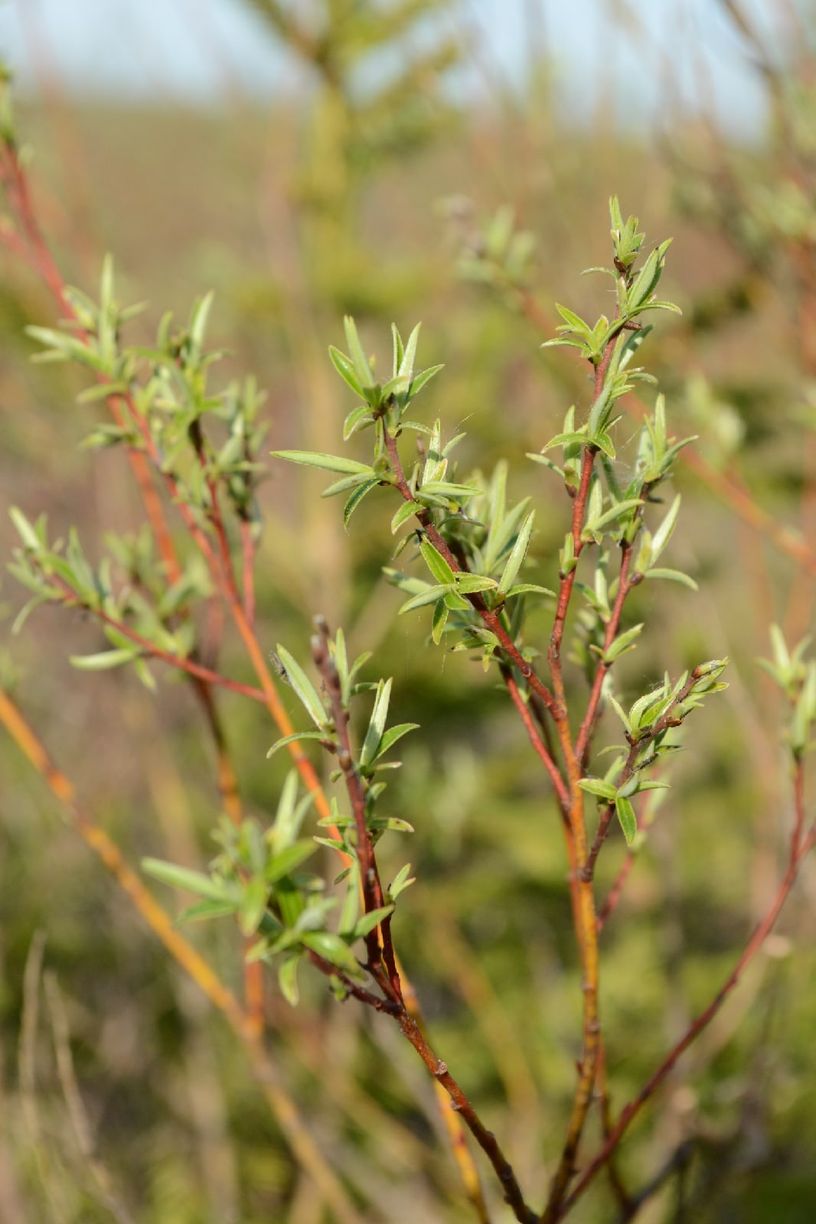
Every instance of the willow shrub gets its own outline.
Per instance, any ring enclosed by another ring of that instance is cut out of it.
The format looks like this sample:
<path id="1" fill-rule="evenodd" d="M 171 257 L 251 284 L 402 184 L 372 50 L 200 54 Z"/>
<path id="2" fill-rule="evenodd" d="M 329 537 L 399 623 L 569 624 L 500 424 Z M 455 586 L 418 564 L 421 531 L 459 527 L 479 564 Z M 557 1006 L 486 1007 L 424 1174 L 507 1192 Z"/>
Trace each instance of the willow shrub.
<path id="1" fill-rule="evenodd" d="M 644 236 L 611 200 L 611 266 L 592 270 L 613 286 L 614 311 L 591 322 L 559 304 L 562 324 L 549 344 L 572 349 L 591 375 L 588 403 L 568 407 L 561 431 L 528 459 L 542 467 L 542 503 L 513 499 L 501 455 L 490 473 L 463 474 L 454 459 L 463 434 L 448 438 L 424 410 L 444 385 L 443 367 L 419 365 L 419 325 L 405 338 L 393 327 L 391 370 L 380 380 L 350 317 L 345 323 L 345 351 L 332 347 L 329 355 L 351 404 L 343 430 L 345 452 L 274 451 L 274 458 L 330 472 L 326 495 L 343 497 L 343 522 L 352 530 L 371 509 L 370 492 L 386 488 L 396 547 L 384 573 L 405 597 L 398 614 L 425 618 L 430 650 L 465 652 L 500 681 L 554 796 L 561 828 L 542 823 L 539 837 L 563 839 L 569 900 L 580 967 L 581 1029 L 572 1103 L 563 1120 L 563 1143 L 544 1202 L 533 1206 L 502 1145 L 456 1077 L 457 1050 L 439 1050 L 413 998 L 399 955 L 400 911 L 408 885 L 423 887 L 408 861 L 387 880 L 377 864 L 381 837 L 408 838 L 411 826 L 390 811 L 387 780 L 404 737 L 423 733 L 415 723 L 388 723 L 392 679 L 379 677 L 370 653 L 351 659 L 343 632 L 318 615 L 310 643 L 261 644 L 255 622 L 253 577 L 259 529 L 257 484 L 265 469 L 262 398 L 252 378 L 214 390 L 211 372 L 220 355 L 206 348 L 209 296 L 197 302 L 185 326 L 163 317 L 152 345 L 129 345 L 123 337 L 134 310 L 118 305 L 110 260 L 105 266 L 98 300 L 58 285 L 64 326 L 29 328 L 42 360 L 73 363 L 89 376 L 82 400 L 107 404 L 111 414 L 90 432 L 88 447 L 124 447 L 145 500 L 145 527 L 133 535 L 108 537 L 108 555 L 92 565 L 75 531 L 54 542 L 45 521 L 11 510 L 20 541 L 10 568 L 32 596 L 16 628 L 41 603 L 81 610 L 99 623 L 107 648 L 71 660 L 77 668 L 94 671 L 130 667 L 145 686 L 156 687 L 155 662 L 185 673 L 196 688 L 218 741 L 214 694 L 225 688 L 266 704 L 282 732 L 269 753 L 288 752 L 294 762 L 271 823 L 248 817 L 228 796 L 239 784 L 222 760 L 225 816 L 214 831 L 218 849 L 206 872 L 148 858 L 145 873 L 199 897 L 184 918 L 236 921 L 246 941 L 247 990 L 268 965 L 285 999 L 297 1007 L 302 974 L 322 974 L 333 995 L 379 1013 L 376 1023 L 397 1025 L 481 1150 L 516 1220 L 563 1219 L 604 1166 L 618 1207 L 630 1219 L 649 1195 L 629 1192 L 613 1162 L 627 1130 L 722 1004 L 773 925 L 816 834 L 804 817 L 804 757 L 816 715 L 816 667 L 774 631 L 770 670 L 790 701 L 789 749 L 794 813 L 787 868 L 770 906 L 723 983 L 632 1100 L 613 1113 L 607 1092 L 600 933 L 615 911 L 636 852 L 656 815 L 655 792 L 668 788 L 667 765 L 686 740 L 686 723 L 705 700 L 722 689 L 726 660 L 714 657 L 637 692 L 618 665 L 651 631 L 648 623 L 631 623 L 630 596 L 640 584 L 669 582 L 695 591 L 695 581 L 671 560 L 681 506 L 670 490 L 673 468 L 688 440 L 671 435 L 665 403 L 640 360 L 656 318 L 677 308 L 658 294 L 669 242 L 644 253 Z M 220 599 L 247 651 L 259 688 L 225 674 L 206 652 L 202 626 L 210 602 Z M 629 850 L 623 868 L 606 897 L 596 891 L 595 866 L 618 827 Z M 563 541 L 556 559 L 531 559 L 537 515 L 563 517 Z M 622 400 L 639 384 L 653 404 L 620 457 Z M 21 218 L 32 221 L 11 137 L 5 147 L 5 183 Z M 489 1201 L 461 1158 L 465 1190 L 478 1219 L 490 1219 Z M 303 709 L 303 726 L 292 727 L 276 692 L 287 684 Z M 182 552 L 167 527 L 168 507 L 180 516 L 188 538 Z M 309 756 L 313 749 L 330 760 L 330 799 Z M 35 230 L 27 233 L 41 271 L 49 273 L 48 255 Z M 597 1111 L 603 1136 L 593 1152 L 584 1132 Z M 598 750 L 596 732 L 606 721 L 613 741 Z M 550 624 L 545 635 L 527 626 L 540 624 L 542 606 Z"/>

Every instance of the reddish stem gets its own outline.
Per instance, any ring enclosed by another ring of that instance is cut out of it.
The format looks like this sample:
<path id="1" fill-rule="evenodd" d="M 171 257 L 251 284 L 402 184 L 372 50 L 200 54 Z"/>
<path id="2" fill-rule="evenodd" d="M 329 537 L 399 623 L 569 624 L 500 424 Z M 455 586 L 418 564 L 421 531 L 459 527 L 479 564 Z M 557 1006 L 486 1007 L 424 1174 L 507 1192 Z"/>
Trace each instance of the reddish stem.
<path id="1" fill-rule="evenodd" d="M 623 1109 L 603 1146 L 584 1171 L 556 1218 L 561 1219 L 569 1212 L 601 1168 L 607 1163 L 635 1118 L 669 1075 L 679 1059 L 709 1024 L 738 983 L 746 967 L 757 953 L 774 926 L 796 880 L 801 862 L 816 843 L 816 822 L 803 837 L 804 819 L 804 773 L 801 759 L 795 762 L 794 789 L 796 816 L 790 843 L 788 865 L 775 896 L 765 915 L 757 925 L 731 972 L 707 1007 L 698 1015 L 639 1092 Z"/>

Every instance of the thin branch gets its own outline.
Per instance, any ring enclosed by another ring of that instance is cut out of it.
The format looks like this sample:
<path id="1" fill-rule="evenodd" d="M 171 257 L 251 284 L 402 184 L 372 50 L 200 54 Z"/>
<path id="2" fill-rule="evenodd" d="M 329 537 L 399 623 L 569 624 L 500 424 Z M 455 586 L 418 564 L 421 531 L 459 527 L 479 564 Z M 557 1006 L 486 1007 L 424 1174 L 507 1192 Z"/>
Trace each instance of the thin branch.
<path id="1" fill-rule="evenodd" d="M 541 731 L 530 711 L 530 707 L 522 695 L 510 669 L 502 667 L 502 678 L 524 726 L 534 750 L 542 761 L 550 777 L 563 815 L 568 819 L 570 802 L 569 792 L 546 744 Z"/>
<path id="2" fill-rule="evenodd" d="M 576 754 L 583 770 L 586 766 L 587 758 L 597 720 L 604 680 L 612 665 L 603 657 L 598 662 L 585 714 L 579 730 L 576 742 Z M 632 553 L 631 545 L 624 540 L 621 545 L 621 559 L 618 582 L 618 588 L 604 636 L 603 643 L 603 655 L 608 652 L 619 632 L 625 600 L 636 583 L 636 579 L 630 579 L 629 575 Z"/>
<path id="3" fill-rule="evenodd" d="M 796 760 L 794 770 L 795 823 L 791 836 L 788 864 L 775 896 L 764 916 L 757 925 L 732 970 L 707 1007 L 698 1015 L 639 1092 L 623 1109 L 605 1143 L 584 1171 L 569 1197 L 565 1200 L 558 1219 L 566 1215 L 616 1149 L 633 1121 L 671 1072 L 679 1059 L 708 1025 L 739 982 L 745 969 L 760 949 L 773 928 L 796 881 L 801 862 L 816 843 L 816 822 L 804 834 L 804 774 L 802 760 Z"/>
<path id="4" fill-rule="evenodd" d="M 349 713 L 343 702 L 339 676 L 328 651 L 328 628 L 323 618 L 317 618 L 318 633 L 312 640 L 312 657 L 321 675 L 331 708 L 332 718 L 339 745 L 338 762 L 343 773 L 355 823 L 361 886 L 365 912 L 370 913 L 385 906 L 385 897 L 380 878 L 373 844 L 367 821 L 365 788 L 354 759 L 349 729 Z M 402 1004 L 402 988 L 396 962 L 388 916 L 365 936 L 368 958 L 367 967 L 381 988 L 395 1003 Z"/>
<path id="5" fill-rule="evenodd" d="M 9 696 L 0 689 L 0 722 L 61 803 L 71 824 L 98 858 L 169 953 L 225 1018 L 245 1049 L 258 1079 L 294 1155 L 320 1188 L 326 1201 L 343 1224 L 360 1224 L 360 1217 L 340 1182 L 321 1154 L 299 1112 L 280 1083 L 278 1072 L 257 1036 L 247 1015 L 235 997 L 196 950 L 180 933 L 174 923 L 123 857 L 120 850 L 107 833 L 77 802 L 73 784 L 51 759 L 44 746 Z"/>

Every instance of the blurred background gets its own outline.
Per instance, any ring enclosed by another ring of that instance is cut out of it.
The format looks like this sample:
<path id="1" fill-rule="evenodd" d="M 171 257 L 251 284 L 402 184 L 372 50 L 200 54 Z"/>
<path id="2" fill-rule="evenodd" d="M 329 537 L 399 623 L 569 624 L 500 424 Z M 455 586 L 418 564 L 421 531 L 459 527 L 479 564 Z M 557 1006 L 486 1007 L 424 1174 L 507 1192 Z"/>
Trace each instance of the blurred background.
<path id="1" fill-rule="evenodd" d="M 757 665 L 774 620 L 795 640 L 812 627 L 816 533 L 816 9 L 806 0 L 314 0 L 166 0 L 159 6 L 120 0 L 5 0 L 0 6 L 0 50 L 16 74 L 18 121 L 41 223 L 67 281 L 95 293 L 104 252 L 114 253 L 121 299 L 151 303 L 136 332 L 214 288 L 213 339 L 228 350 L 223 380 L 251 370 L 265 389 L 269 446 L 337 450 L 349 399 L 325 357 L 350 311 L 385 364 L 392 318 L 404 331 L 422 319 L 421 363 L 445 362 L 422 410 L 468 430 L 460 471 L 508 460 L 514 493 L 537 498 L 539 580 L 551 586 L 568 513 L 559 484 L 525 459 L 559 429 L 566 407 L 587 402 L 586 373 L 564 351 L 539 349 L 554 328 L 554 299 L 595 318 L 607 292 L 580 270 L 609 260 L 607 199 L 614 191 L 654 241 L 673 234 L 664 294 L 683 305 L 683 318 L 662 315 L 643 355 L 667 394 L 673 433 L 698 435 L 676 477 L 685 505 L 673 558 L 701 583 L 699 595 L 671 584 L 638 591 L 633 616 L 651 627 L 621 676 L 635 696 L 662 670 L 729 654 L 731 688 L 699 714 L 604 943 L 604 1000 L 612 1106 L 630 1098 L 725 976 L 781 873 L 791 808 L 779 701 Z M 440 1048 L 503 1141 L 535 1202 L 557 1155 L 573 1087 L 580 998 L 557 814 L 540 768 L 493 678 L 461 656 L 426 648 L 423 617 L 394 618 L 401 599 L 380 577 L 392 551 L 390 500 L 375 492 L 344 533 L 337 503 L 315 497 L 326 481 L 274 465 L 262 487 L 264 526 L 257 573 L 261 644 L 304 654 L 313 613 L 345 626 L 354 650 L 374 649 L 373 675 L 394 675 L 394 721 L 417 721 L 390 804 L 416 828 L 408 851 L 419 881 L 401 904 L 397 938 Z M 0 739 L 0 1220 L 319 1223 L 332 1218 L 312 1184 L 298 1172 L 231 1035 L 170 963 L 59 815 L 40 781 Z M 685 1142 L 688 1152 L 642 1213 L 646 1220 L 810 1221 L 816 1196 L 814 871 L 807 869 L 766 952 L 629 1139 L 620 1167 L 638 1188 Z M 21 701 L 88 804 L 135 862 L 145 853 L 201 867 L 211 856 L 218 801 L 209 746 L 186 688 L 166 674 L 152 697 L 127 673 L 74 672 L 66 657 L 102 648 L 94 625 L 48 608 L 10 634 L 24 595 L 4 576 L 0 625 Z M 293 1012 L 269 982 L 269 1042 L 284 1081 L 369 1221 L 468 1221 L 424 1070 L 388 1023 L 332 1001 L 318 980 Z M 54 324 L 54 305 L 31 273 L 4 249 L 0 287 L 0 501 L 47 514 L 54 535 L 77 523 L 89 555 L 140 518 L 120 453 L 79 449 L 99 408 L 74 402 L 83 380 L 66 368 L 31 364 L 26 323 Z M 250 812 L 274 812 L 285 763 L 264 758 L 275 734 L 261 708 L 229 697 L 223 711 Z M 225 923 L 190 930 L 228 981 L 241 982 L 239 938 Z M 77 1140 L 75 1107 L 57 1063 L 70 1052 L 91 1144 Z M 574 1217 L 590 1222 L 616 1219 L 600 1180 Z M 624 857 L 615 839 L 598 876 L 603 895 Z M 405 860 L 405 843 L 384 839 L 384 874 Z M 7 557 L 14 537 L 3 513 L 0 542 Z M 246 665 L 234 644 L 228 658 L 237 675 Z"/>

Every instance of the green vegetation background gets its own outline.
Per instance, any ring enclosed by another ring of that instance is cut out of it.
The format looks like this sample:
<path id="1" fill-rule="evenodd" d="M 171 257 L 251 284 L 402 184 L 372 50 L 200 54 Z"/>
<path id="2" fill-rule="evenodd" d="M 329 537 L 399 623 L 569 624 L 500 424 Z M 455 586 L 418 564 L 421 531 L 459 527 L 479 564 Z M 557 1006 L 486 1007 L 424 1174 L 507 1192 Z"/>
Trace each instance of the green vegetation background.
<path id="1" fill-rule="evenodd" d="M 541 348 L 553 298 L 598 313 L 605 290 L 578 271 L 607 258 L 606 197 L 616 191 L 654 239 L 673 233 L 665 294 L 684 305 L 684 319 L 659 321 L 653 350 L 676 433 L 696 432 L 707 470 L 740 479 L 776 521 L 799 524 L 816 453 L 795 261 L 787 238 L 763 223 L 756 187 L 788 181 L 773 128 L 748 151 L 678 119 L 663 141 L 627 136 L 604 118 L 579 131 L 557 113 L 544 71 L 511 98 L 496 90 L 466 111 L 446 102 L 439 83 L 449 62 L 468 51 L 453 40 L 377 108 L 348 107 L 349 49 L 339 56 L 340 84 L 321 74 L 311 100 L 261 109 L 231 95 L 210 112 L 76 104 L 59 97 L 21 110 L 43 223 L 69 282 L 94 290 L 104 250 L 114 251 L 124 300 L 149 299 L 148 325 L 214 286 L 214 337 L 230 350 L 225 372 L 254 371 L 268 392 L 269 446 L 335 450 L 348 403 L 325 355 L 350 310 L 384 363 L 389 322 L 423 321 L 423 363 L 446 362 L 424 409 L 468 430 L 463 470 L 508 457 L 515 491 L 533 493 L 541 509 L 534 551 L 546 584 L 567 517 L 562 489 L 523 457 L 559 429 L 565 408 L 588 387 L 576 360 Z M 502 1138 L 534 1200 L 559 1147 L 578 1052 L 579 994 L 558 817 L 541 771 L 501 694 L 469 659 L 426 647 L 423 617 L 394 619 L 399 597 L 379 576 L 392 548 L 385 494 L 370 497 L 346 535 L 335 503 L 316 500 L 321 480 L 274 465 L 263 489 L 265 524 L 258 571 L 261 642 L 303 652 L 313 612 L 344 625 L 355 650 L 376 650 L 376 674 L 394 675 L 394 719 L 419 721 L 393 792 L 394 811 L 416 827 L 408 852 L 419 879 L 399 911 L 398 940 L 441 1050 Z M 0 1217 L 96 1223 L 112 1217 L 77 1141 L 54 1059 L 53 1020 L 39 991 L 24 996 L 24 967 L 37 938 L 66 1001 L 75 1069 L 99 1160 L 119 1201 L 139 1224 L 280 1221 L 320 1224 L 320 1204 L 298 1174 L 228 1033 L 171 965 L 60 818 L 44 788 L 7 744 L 0 741 Z M 685 524 L 672 546 L 702 586 L 698 596 L 680 587 L 638 596 L 648 631 L 628 667 L 633 688 L 699 658 L 727 654 L 735 661 L 727 699 L 702 712 L 621 908 L 604 938 L 603 1000 L 613 1103 L 630 1097 L 725 974 L 776 879 L 790 809 L 775 700 L 756 666 L 772 618 L 808 629 L 814 585 L 684 466 Z M 698 1142 L 688 1181 L 690 1220 L 810 1221 L 816 1194 L 814 875 L 807 872 L 770 948 L 629 1140 L 621 1166 L 640 1185 L 686 1134 Z M 164 675 L 156 698 L 123 675 L 73 672 L 66 656 L 99 648 L 97 630 L 83 619 L 45 608 L 10 642 L 25 706 L 86 800 L 135 862 L 146 853 L 199 865 L 210 856 L 218 803 L 209 748 L 184 685 Z M 385 1022 L 334 1002 L 317 980 L 293 1013 L 269 984 L 269 1040 L 286 1082 L 372 1220 L 467 1221 L 423 1069 Z M 4 254 L 0 290 L 1 502 L 47 512 L 55 534 L 76 522 L 90 555 L 139 512 L 119 454 L 78 450 L 95 408 L 74 406 L 75 376 L 30 363 L 26 322 L 52 323 L 52 305 L 34 277 Z M 227 697 L 224 709 L 250 811 L 272 812 L 285 765 L 264 755 L 275 734 L 261 708 Z M 507 202 L 538 240 L 525 284 L 515 286 L 483 256 L 484 222 Z M 191 933 L 230 981 L 241 978 L 237 935 L 210 925 Z M 8 578 L 0 588 L 4 637 L 22 597 Z M 577 1210 L 579 1221 L 613 1219 L 600 1190 Z M 644 1218 L 675 1219 L 673 1190 L 657 1198 Z M 600 874 L 602 892 L 623 857 L 616 838 Z M 386 875 L 406 851 L 383 842 Z M 460 276 L 463 253 L 486 283 Z M 13 532 L 1 521 L 0 540 L 7 556 Z"/>

